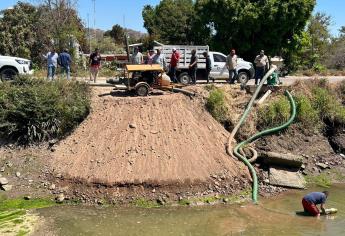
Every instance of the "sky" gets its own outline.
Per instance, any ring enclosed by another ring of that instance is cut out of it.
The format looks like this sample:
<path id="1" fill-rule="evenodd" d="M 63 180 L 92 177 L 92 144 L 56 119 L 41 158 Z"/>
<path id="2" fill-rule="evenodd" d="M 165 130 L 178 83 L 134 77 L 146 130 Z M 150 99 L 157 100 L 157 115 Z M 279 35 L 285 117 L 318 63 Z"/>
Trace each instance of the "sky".
<path id="1" fill-rule="evenodd" d="M 118 24 L 124 27 L 143 32 L 147 32 L 143 26 L 143 21 L 141 12 L 144 5 L 157 5 L 161 0 L 95 0 L 96 13 L 94 18 L 93 0 L 79 0 L 77 8 L 80 16 L 87 27 L 88 21 L 88 14 L 90 27 L 94 28 L 94 22 L 96 27 L 105 30 L 111 29 L 112 25 Z M 340 27 L 345 25 L 345 15 L 344 11 L 345 7 L 345 0 L 317 0 L 317 4 L 314 12 L 322 12 L 332 16 L 331 33 L 336 36 Z M 0 10 L 10 7 L 16 4 L 18 0 L 0 0 Z M 29 2 L 34 3 L 40 0 L 21 0 L 24 2 Z"/>

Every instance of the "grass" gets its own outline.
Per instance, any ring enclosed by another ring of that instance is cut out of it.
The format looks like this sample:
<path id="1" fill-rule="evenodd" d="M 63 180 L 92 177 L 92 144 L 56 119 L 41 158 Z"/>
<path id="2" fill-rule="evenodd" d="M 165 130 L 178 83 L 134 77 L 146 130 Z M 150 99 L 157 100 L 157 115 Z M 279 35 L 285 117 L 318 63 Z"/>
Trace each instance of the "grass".
<path id="1" fill-rule="evenodd" d="M 296 125 L 304 130 L 311 130 L 321 132 L 326 125 L 331 127 L 338 126 L 345 126 L 345 108 L 341 101 L 341 97 L 340 96 L 342 89 L 345 91 L 345 83 L 338 88 L 338 92 L 328 84 L 327 79 L 321 79 L 319 80 L 310 82 L 302 83 L 301 82 L 292 87 L 297 108 L 297 116 L 295 120 Z M 290 105 L 287 99 L 280 95 L 274 99 L 266 106 L 259 108 L 258 113 L 258 127 L 259 129 L 277 126 L 284 123 L 290 117 Z"/>
<path id="2" fill-rule="evenodd" d="M 162 206 L 156 201 L 151 200 L 147 200 L 143 198 L 139 198 L 135 200 L 131 203 L 135 206 L 141 208 L 158 208 Z"/>
<path id="3" fill-rule="evenodd" d="M 321 174 L 314 176 L 306 176 L 305 178 L 308 184 L 314 184 L 321 187 L 327 188 L 331 187 L 332 183 L 331 177 L 325 173 L 321 173 Z"/>
<path id="4" fill-rule="evenodd" d="M 22 144 L 34 143 L 62 137 L 73 130 L 89 113 L 90 107 L 90 90 L 86 84 L 75 81 L 60 80 L 48 81 L 45 79 L 38 79 L 27 77 L 19 77 L 13 83 L 8 82 L 0 84 L 0 138 L 4 140 L 10 140 Z"/>
<path id="5" fill-rule="evenodd" d="M 20 209 L 24 210 L 31 209 L 35 209 L 49 207 L 56 205 L 57 204 L 53 201 L 49 199 L 37 199 L 25 200 L 21 198 L 13 199 L 5 199 L 3 196 L 0 200 L 0 211 L 13 210 Z"/>
<path id="6" fill-rule="evenodd" d="M 206 101 L 206 107 L 207 109 L 210 113 L 217 121 L 222 123 L 226 121 L 227 119 L 227 115 L 228 109 L 226 105 L 224 91 L 218 88 L 209 86 L 210 92 L 209 96 Z"/>

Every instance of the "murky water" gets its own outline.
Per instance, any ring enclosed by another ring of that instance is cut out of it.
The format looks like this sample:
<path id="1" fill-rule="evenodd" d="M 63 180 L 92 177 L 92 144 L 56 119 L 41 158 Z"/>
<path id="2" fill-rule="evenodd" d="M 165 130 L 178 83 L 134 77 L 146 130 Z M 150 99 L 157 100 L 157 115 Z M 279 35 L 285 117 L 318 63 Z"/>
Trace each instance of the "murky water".
<path id="1" fill-rule="evenodd" d="M 217 235 L 227 236 L 246 235 L 345 235 L 345 185 L 339 185 L 331 188 L 329 198 L 326 205 L 327 208 L 334 207 L 338 209 L 338 213 L 331 216 L 323 216 L 319 219 L 312 217 L 301 216 L 295 213 L 302 210 L 301 199 L 305 193 L 316 190 L 321 191 L 322 189 L 316 188 L 305 191 L 294 191 L 276 198 L 262 201 L 256 206 L 251 204 L 227 206 L 223 205 L 199 207 L 177 207 L 154 209 L 124 208 L 108 208 L 102 209 L 66 206 L 43 209 L 39 210 L 40 215 L 50 222 L 49 231 L 57 235 L 69 236 L 84 235 L 123 235 L 158 236 L 171 235 L 190 236 L 198 235 L 202 236 Z"/>

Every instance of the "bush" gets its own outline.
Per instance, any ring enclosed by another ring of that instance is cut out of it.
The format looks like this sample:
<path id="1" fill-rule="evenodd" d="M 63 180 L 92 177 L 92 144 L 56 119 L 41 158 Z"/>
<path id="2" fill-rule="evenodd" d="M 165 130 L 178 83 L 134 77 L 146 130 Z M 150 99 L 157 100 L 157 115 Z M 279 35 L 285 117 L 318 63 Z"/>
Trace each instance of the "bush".
<path id="1" fill-rule="evenodd" d="M 224 122 L 227 120 L 227 113 L 228 109 L 225 103 L 225 97 L 224 93 L 221 89 L 217 88 L 213 88 L 210 93 L 209 97 L 207 99 L 206 103 L 206 107 L 207 109 L 216 120 L 223 123 Z"/>
<path id="2" fill-rule="evenodd" d="M 272 101 L 268 106 L 263 107 L 258 110 L 258 125 L 261 129 L 265 129 L 270 127 L 274 127 L 280 125 L 284 123 L 289 119 L 291 111 L 289 102 L 285 97 L 281 96 L 279 96 L 276 100 Z"/>
<path id="3" fill-rule="evenodd" d="M 295 98 L 297 109 L 297 116 L 296 120 L 302 128 L 308 129 L 316 131 L 320 130 L 323 126 L 323 124 L 320 119 L 319 116 L 318 111 L 314 109 L 310 100 L 308 97 L 302 94 L 303 95 L 297 95 Z"/>
<path id="4" fill-rule="evenodd" d="M 90 108 L 90 94 L 88 86 L 86 84 L 73 81 L 61 80 L 49 81 L 42 79 L 36 79 L 24 77 L 20 77 L 11 83 L 0 83 L 0 138 L 5 140 L 17 142 L 21 144 L 26 144 L 44 141 L 54 138 L 60 138 L 70 131 L 77 125 L 88 115 Z"/>

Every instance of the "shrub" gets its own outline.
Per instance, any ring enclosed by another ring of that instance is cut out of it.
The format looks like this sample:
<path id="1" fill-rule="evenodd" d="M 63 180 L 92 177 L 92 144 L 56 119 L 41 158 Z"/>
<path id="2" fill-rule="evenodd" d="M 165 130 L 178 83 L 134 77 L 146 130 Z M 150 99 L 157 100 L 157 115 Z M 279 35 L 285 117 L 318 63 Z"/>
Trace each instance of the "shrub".
<path id="1" fill-rule="evenodd" d="M 262 129 L 273 127 L 280 125 L 284 123 L 289 119 L 290 115 L 290 104 L 288 100 L 284 97 L 283 96 L 279 96 L 276 100 L 272 101 L 268 106 L 261 107 L 258 111 L 258 127 Z"/>
<path id="2" fill-rule="evenodd" d="M 225 103 L 225 98 L 224 91 L 218 88 L 214 88 L 210 93 L 208 99 L 207 97 L 206 106 L 207 109 L 216 120 L 220 122 L 225 122 L 227 119 L 227 113 L 228 109 Z"/>
<path id="3" fill-rule="evenodd" d="M 295 98 L 297 109 L 297 116 L 296 120 L 302 128 L 309 129 L 316 131 L 320 130 L 323 126 L 323 124 L 321 121 L 317 110 L 314 109 L 310 100 L 308 97 L 302 94 L 303 95 L 297 95 Z"/>
<path id="4" fill-rule="evenodd" d="M 21 77 L 10 83 L 0 83 L 0 138 L 6 140 L 17 142 L 23 144 L 45 141 L 54 138 L 59 138 L 72 130 L 77 125 L 88 115 L 90 107 L 90 94 L 88 85 L 74 81 L 61 80 L 49 81 L 42 79 L 36 79 L 25 77 Z"/>

